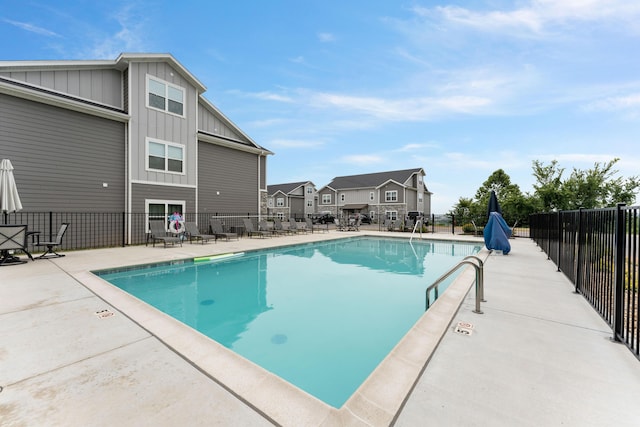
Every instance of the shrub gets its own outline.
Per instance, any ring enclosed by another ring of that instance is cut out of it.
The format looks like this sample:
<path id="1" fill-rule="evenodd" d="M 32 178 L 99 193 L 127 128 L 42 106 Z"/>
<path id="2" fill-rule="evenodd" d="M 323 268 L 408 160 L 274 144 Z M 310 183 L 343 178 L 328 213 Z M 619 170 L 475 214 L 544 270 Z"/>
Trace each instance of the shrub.
<path id="1" fill-rule="evenodd" d="M 476 228 L 475 228 L 473 224 L 469 223 L 467 223 L 463 225 L 462 228 L 463 233 L 468 234 L 475 233 Z"/>

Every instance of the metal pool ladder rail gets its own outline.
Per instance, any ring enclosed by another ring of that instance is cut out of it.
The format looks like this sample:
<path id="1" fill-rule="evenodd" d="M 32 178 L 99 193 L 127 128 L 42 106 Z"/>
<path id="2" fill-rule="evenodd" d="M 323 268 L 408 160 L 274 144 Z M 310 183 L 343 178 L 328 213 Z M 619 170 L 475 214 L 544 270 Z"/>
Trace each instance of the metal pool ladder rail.
<path id="1" fill-rule="evenodd" d="M 467 265 L 471 265 L 475 268 L 476 277 L 475 281 L 476 289 L 475 310 L 473 310 L 475 313 L 482 314 L 480 306 L 480 301 L 485 302 L 484 297 L 484 286 L 483 269 L 484 263 L 479 257 L 472 255 L 465 257 L 465 258 L 445 273 L 426 289 L 426 303 L 425 312 L 430 306 L 430 300 L 429 296 L 431 290 L 435 289 L 434 294 L 434 302 L 439 297 L 438 286 L 439 284 L 455 272 L 461 267 Z"/>

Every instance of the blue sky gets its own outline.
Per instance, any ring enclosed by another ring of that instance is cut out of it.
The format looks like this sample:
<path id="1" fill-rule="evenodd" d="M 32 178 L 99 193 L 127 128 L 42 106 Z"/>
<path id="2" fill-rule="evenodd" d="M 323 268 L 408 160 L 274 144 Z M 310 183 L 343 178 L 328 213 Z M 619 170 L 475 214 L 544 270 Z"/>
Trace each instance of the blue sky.
<path id="1" fill-rule="evenodd" d="M 434 213 L 445 213 L 462 197 L 470 197 L 494 170 L 504 169 L 523 192 L 533 192 L 532 161 L 557 161 L 569 171 L 618 158 L 619 176 L 639 175 L 640 97 L 640 2 L 632 0 L 530 0 L 402 1 L 365 0 L 339 1 L 108 1 L 0 1 L 0 60 L 114 59 L 122 52 L 170 53 L 207 87 L 206 97 L 259 144 L 275 152 L 268 162 L 268 184 L 312 180 L 319 188 L 337 176 L 419 167 L 425 168 Z"/>

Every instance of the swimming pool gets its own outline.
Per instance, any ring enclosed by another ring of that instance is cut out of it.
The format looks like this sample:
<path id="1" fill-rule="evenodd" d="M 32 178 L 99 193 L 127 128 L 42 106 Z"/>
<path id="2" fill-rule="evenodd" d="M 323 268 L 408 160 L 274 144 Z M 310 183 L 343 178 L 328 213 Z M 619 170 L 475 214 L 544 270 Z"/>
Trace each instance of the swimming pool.
<path id="1" fill-rule="evenodd" d="M 249 252 L 237 257 L 208 262 L 181 261 L 118 271 L 97 272 L 104 279 L 197 330 L 334 407 L 340 407 L 406 333 L 424 312 L 424 289 L 461 258 L 479 251 L 480 245 L 430 241 L 409 243 L 406 239 L 367 238 L 345 239 Z"/>

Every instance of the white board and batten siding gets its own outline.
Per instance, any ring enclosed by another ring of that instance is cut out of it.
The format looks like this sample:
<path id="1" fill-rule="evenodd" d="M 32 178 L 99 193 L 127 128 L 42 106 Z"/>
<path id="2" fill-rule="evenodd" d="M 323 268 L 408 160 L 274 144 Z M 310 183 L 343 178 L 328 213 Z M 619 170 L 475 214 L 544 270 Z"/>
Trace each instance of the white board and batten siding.
<path id="1" fill-rule="evenodd" d="M 197 170 L 195 166 L 197 157 L 197 119 L 198 97 L 197 91 L 180 73 L 165 62 L 131 62 L 128 73 L 130 81 L 129 87 L 136 92 L 130 95 L 130 114 L 132 118 L 130 122 L 132 174 L 131 178 L 134 183 L 153 183 L 174 185 L 193 186 L 197 185 Z M 184 117 L 160 111 L 147 107 L 147 76 L 151 76 L 184 89 Z M 147 143 L 148 139 L 156 140 L 163 143 L 179 144 L 184 146 L 184 158 L 183 173 L 170 173 L 147 170 Z"/>

